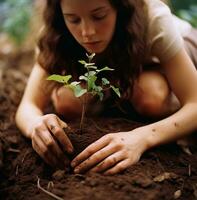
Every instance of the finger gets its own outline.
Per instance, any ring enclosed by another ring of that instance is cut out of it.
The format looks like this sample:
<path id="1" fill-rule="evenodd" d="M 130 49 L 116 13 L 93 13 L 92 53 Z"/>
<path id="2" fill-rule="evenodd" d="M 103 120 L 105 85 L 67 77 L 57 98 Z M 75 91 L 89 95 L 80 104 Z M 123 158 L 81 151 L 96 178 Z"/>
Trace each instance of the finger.
<path id="1" fill-rule="evenodd" d="M 65 152 L 72 153 L 73 151 L 73 147 L 69 139 L 62 128 L 61 127 L 57 119 L 55 120 L 51 120 L 47 122 L 47 126 L 50 131 L 53 135 L 54 137 L 61 146 Z"/>
<path id="2" fill-rule="evenodd" d="M 53 157 L 51 153 L 50 157 L 48 153 L 47 154 L 47 149 L 43 142 L 41 142 L 43 141 L 39 139 L 35 141 L 32 141 L 32 145 L 34 149 L 38 154 L 45 162 L 51 166 L 54 166 L 52 167 L 56 166 L 57 162 L 55 158 L 56 157 Z"/>
<path id="3" fill-rule="evenodd" d="M 121 172 L 127 168 L 131 165 L 131 161 L 130 163 L 129 159 L 125 159 L 127 160 L 123 160 L 118 163 L 113 167 L 112 168 L 107 170 L 107 171 L 104 172 L 104 175 L 113 175 Z"/>
<path id="4" fill-rule="evenodd" d="M 61 149 L 59 147 L 57 143 L 54 139 L 51 134 L 48 130 L 43 131 L 40 135 L 39 133 L 39 136 L 44 144 L 45 144 L 46 148 L 50 150 L 57 158 L 61 160 L 63 157 L 63 153 Z"/>
<path id="5" fill-rule="evenodd" d="M 75 157 L 71 163 L 71 166 L 74 167 L 75 167 L 85 160 L 87 159 L 93 154 L 106 146 L 110 143 L 110 137 L 106 137 L 108 136 L 106 135 L 90 145 L 76 157 Z"/>
<path id="6" fill-rule="evenodd" d="M 62 129 L 63 128 L 68 128 L 68 127 L 67 123 L 58 118 L 57 117 L 58 122 Z"/>
<path id="7" fill-rule="evenodd" d="M 111 168 L 117 164 L 119 162 L 124 159 L 124 154 L 123 156 L 122 152 L 119 152 L 115 153 L 111 155 L 105 159 L 100 163 L 89 171 L 92 172 L 101 172 L 105 171 L 110 168 Z"/>
<path id="8" fill-rule="evenodd" d="M 61 160 L 63 156 L 63 153 L 59 147 L 57 143 L 52 136 L 47 127 L 46 124 L 43 124 L 42 127 L 36 129 L 35 132 L 34 136 L 34 140 L 40 139 L 46 147 L 48 149 L 57 157 L 58 157 L 59 160 Z"/>
<path id="9" fill-rule="evenodd" d="M 109 145 L 105 147 L 98 151 L 92 155 L 87 159 L 76 167 L 74 170 L 75 173 L 81 173 L 86 171 L 92 167 L 99 163 L 112 154 L 117 151 L 117 150 L 116 146 Z"/>
<path id="10" fill-rule="evenodd" d="M 64 135 L 65 133 L 68 138 L 66 131 L 71 130 L 71 129 L 66 122 L 62 121 L 61 119 L 57 118 L 59 124 L 63 130 L 64 131 Z M 71 145 L 74 151 L 74 149 L 72 143 L 71 144 Z M 70 140 L 69 139 L 69 141 L 70 141 Z"/>

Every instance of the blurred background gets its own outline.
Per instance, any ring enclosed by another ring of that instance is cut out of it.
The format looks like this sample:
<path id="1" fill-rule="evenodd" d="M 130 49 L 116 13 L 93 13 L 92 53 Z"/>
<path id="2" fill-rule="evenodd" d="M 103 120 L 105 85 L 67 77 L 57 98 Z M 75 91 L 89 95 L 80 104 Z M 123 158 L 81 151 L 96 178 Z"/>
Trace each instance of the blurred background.
<path id="1" fill-rule="evenodd" d="M 37 31 L 41 24 L 41 14 L 43 6 L 45 0 L 0 0 L 0 44 L 5 43 L 9 41 L 12 43 L 12 47 L 8 45 L 4 50 L 6 54 L 11 48 L 23 46 L 23 48 L 29 48 L 34 44 Z M 197 27 L 197 0 L 162 0 L 165 2 L 171 7 L 173 13 L 189 22 L 195 27 Z"/>

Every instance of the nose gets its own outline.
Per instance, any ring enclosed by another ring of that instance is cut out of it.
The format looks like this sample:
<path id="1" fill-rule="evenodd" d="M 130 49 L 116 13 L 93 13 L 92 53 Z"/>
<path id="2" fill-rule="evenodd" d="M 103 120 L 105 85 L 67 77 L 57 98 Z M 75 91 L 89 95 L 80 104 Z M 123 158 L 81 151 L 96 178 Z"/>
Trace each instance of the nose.
<path id="1" fill-rule="evenodd" d="M 96 31 L 95 26 L 92 22 L 88 21 L 83 21 L 82 26 L 82 31 L 81 29 L 82 33 L 82 36 L 85 37 L 90 37 L 94 35 L 95 35 Z"/>

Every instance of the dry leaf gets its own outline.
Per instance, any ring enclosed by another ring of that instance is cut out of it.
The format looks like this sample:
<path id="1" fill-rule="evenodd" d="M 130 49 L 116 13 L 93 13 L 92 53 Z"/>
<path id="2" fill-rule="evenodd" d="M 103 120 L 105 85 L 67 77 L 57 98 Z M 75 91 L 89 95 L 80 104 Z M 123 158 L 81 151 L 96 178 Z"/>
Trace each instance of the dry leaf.
<path id="1" fill-rule="evenodd" d="M 180 146 L 180 147 L 183 151 L 184 152 L 188 155 L 192 155 L 192 154 L 189 148 L 189 144 L 188 140 L 184 139 L 179 140 L 177 141 L 177 145 Z"/>
<path id="2" fill-rule="evenodd" d="M 179 176 L 178 175 L 174 173 L 164 172 L 164 173 L 160 175 L 155 177 L 153 180 L 153 181 L 158 182 L 163 182 L 164 180 L 175 179 Z"/>
<path id="3" fill-rule="evenodd" d="M 174 194 L 174 199 L 178 199 L 181 195 L 182 194 L 181 190 L 177 190 Z"/>

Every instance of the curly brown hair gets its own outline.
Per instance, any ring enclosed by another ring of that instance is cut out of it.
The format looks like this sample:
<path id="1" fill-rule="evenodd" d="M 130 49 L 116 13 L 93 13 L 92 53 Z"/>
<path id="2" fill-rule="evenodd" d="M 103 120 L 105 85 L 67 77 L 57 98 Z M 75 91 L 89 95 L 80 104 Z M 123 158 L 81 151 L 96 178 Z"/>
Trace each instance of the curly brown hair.
<path id="1" fill-rule="evenodd" d="M 110 78 L 106 72 L 105 77 L 109 78 L 113 82 L 118 83 L 120 88 L 125 91 L 132 86 L 135 79 L 140 72 L 144 61 L 146 45 L 146 16 L 143 8 L 145 4 L 143 0 L 108 0 L 117 11 L 117 17 L 116 28 L 112 40 L 106 50 L 94 58 L 97 66 L 103 65 L 107 65 L 110 67 L 115 69 L 112 75 L 110 71 Z M 44 19 L 45 25 L 38 43 L 38 46 L 40 51 L 38 57 L 38 62 L 45 70 L 51 74 L 53 73 L 60 74 L 72 74 L 75 80 L 83 71 L 83 67 L 79 66 L 78 60 L 85 59 L 85 50 L 74 38 L 66 27 L 60 5 L 60 0 L 47 0 L 44 12 Z"/>

